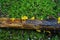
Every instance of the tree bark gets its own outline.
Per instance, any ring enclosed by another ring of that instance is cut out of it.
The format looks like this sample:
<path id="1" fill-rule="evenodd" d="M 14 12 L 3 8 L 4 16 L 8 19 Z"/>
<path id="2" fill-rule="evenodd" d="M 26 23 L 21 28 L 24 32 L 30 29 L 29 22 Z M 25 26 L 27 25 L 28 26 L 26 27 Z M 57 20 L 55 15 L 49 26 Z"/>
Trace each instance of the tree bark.
<path id="1" fill-rule="evenodd" d="M 14 28 L 27 29 L 38 29 L 36 30 L 40 29 L 53 30 L 60 30 L 60 27 L 55 26 L 57 27 L 52 26 L 48 26 L 47 24 L 47 26 L 37 25 L 31 24 L 27 24 L 25 23 L 26 21 L 21 20 L 18 18 L 15 19 L 13 23 L 10 19 L 11 18 L 0 18 L 0 28 L 6 28 L 4 27 Z"/>

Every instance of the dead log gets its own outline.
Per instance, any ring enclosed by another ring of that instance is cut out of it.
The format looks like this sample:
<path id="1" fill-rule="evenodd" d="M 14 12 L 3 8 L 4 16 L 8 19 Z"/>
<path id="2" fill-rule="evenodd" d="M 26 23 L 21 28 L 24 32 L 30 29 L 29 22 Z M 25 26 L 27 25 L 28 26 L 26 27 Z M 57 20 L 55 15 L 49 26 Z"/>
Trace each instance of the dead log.
<path id="1" fill-rule="evenodd" d="M 0 18 L 0 28 L 6 28 L 4 27 L 14 28 L 27 29 L 40 29 L 53 30 L 60 30 L 60 26 L 50 26 L 52 25 L 48 26 L 50 25 L 44 25 L 42 21 L 40 20 L 26 20 L 24 21 L 18 18 L 15 19 L 13 23 L 10 19 L 11 18 Z M 42 24 L 43 24 L 43 25 L 42 26 Z M 59 25 L 60 25 L 60 24 L 59 23 Z"/>

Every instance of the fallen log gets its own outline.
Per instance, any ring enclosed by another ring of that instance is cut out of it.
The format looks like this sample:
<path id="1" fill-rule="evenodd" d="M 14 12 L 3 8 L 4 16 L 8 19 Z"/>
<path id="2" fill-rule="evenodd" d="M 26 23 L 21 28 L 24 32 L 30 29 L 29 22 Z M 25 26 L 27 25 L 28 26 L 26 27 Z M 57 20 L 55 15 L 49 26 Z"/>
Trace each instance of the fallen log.
<path id="1" fill-rule="evenodd" d="M 50 22 L 52 21 L 39 20 L 25 20 L 25 21 L 18 18 L 17 18 L 12 22 L 10 18 L 0 18 L 0 28 L 6 28 L 4 27 L 14 28 L 27 29 L 38 29 L 36 30 L 41 29 L 54 30 L 60 30 L 60 24 L 57 24 L 57 21 L 52 22 L 54 21 Z"/>

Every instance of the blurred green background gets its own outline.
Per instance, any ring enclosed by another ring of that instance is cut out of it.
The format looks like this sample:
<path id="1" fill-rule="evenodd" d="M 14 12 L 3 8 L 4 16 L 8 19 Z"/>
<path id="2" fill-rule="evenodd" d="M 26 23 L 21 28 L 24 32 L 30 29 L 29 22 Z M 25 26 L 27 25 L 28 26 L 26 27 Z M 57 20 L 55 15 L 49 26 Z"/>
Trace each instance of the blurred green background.
<path id="1" fill-rule="evenodd" d="M 59 17 L 57 16 L 59 12 L 60 14 L 60 0 L 0 0 L 0 17 L 4 17 L 15 18 L 21 18 L 21 16 L 28 16 L 30 18 L 34 16 L 35 17 L 38 19 L 42 19 L 41 18 L 45 19 L 49 16 L 51 15 L 52 16 L 56 18 Z M 51 38 L 47 37 L 45 33 L 41 32 L 42 33 L 37 32 L 34 30 L 27 30 L 15 29 L 5 28 L 7 29 L 0 28 L 0 40 L 59 40 L 60 39 L 60 35 L 58 34 L 57 34 L 50 39 Z"/>

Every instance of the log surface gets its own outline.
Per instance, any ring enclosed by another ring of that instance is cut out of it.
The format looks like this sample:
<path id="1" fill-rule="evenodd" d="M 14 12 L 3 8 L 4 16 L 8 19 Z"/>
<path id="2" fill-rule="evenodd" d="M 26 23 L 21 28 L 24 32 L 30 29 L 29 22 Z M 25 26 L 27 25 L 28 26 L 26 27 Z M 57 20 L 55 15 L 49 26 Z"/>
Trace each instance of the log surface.
<path id="1" fill-rule="evenodd" d="M 47 21 L 35 20 L 26 20 L 24 21 L 18 18 L 16 18 L 13 22 L 9 19 L 11 18 L 0 18 L 0 28 L 3 27 L 1 28 L 7 27 L 14 28 L 27 29 L 46 29 L 53 30 L 51 29 L 58 30 L 59 29 L 60 31 L 60 24 L 58 24 L 54 22 L 55 23 L 54 25 L 52 21 L 52 25 L 51 22 Z"/>

